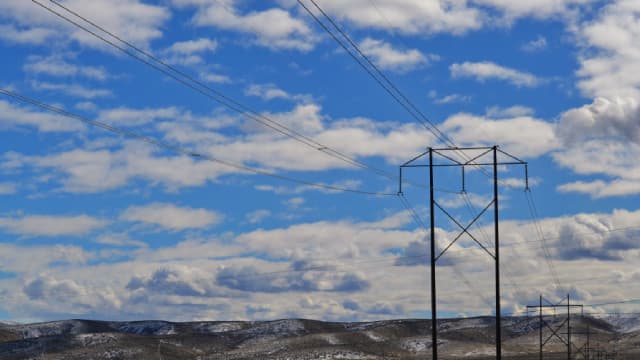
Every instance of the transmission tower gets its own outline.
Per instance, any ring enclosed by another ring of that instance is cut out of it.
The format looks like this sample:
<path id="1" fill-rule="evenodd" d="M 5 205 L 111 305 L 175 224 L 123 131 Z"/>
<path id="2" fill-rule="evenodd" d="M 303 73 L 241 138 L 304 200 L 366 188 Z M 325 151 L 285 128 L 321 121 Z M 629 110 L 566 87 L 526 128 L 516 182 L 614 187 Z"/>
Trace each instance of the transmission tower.
<path id="1" fill-rule="evenodd" d="M 469 147 L 431 148 L 400 166 L 400 178 L 399 195 L 403 194 L 403 170 L 411 168 L 429 168 L 429 200 L 430 222 L 430 257 L 431 301 L 432 359 L 436 360 L 438 356 L 437 347 L 437 307 L 436 284 L 436 263 L 447 251 L 450 247 L 464 235 L 466 235 L 482 248 L 495 262 L 495 307 L 496 329 L 496 359 L 502 360 L 501 342 L 500 273 L 499 239 L 498 166 L 519 165 L 525 167 L 525 183 L 528 190 L 527 163 L 510 154 L 503 151 L 497 146 L 490 147 Z M 492 200 L 465 226 L 446 210 L 434 197 L 436 168 L 450 168 L 460 168 L 462 179 L 462 194 L 466 193 L 466 180 L 465 169 L 469 168 L 481 171 L 493 178 L 493 193 Z M 459 234 L 436 256 L 436 237 L 435 233 L 436 225 L 436 207 L 461 230 Z M 494 247 L 493 252 L 489 249 L 472 234 L 471 228 L 490 208 L 493 208 L 494 230 Z M 428 157 L 427 165 L 419 161 Z M 492 173 L 486 170 L 486 166 L 492 168 Z M 499 156 L 506 159 L 498 160 Z"/>
<path id="2" fill-rule="evenodd" d="M 580 316 L 583 317 L 583 304 L 571 304 L 569 294 L 567 294 L 566 301 L 564 300 L 559 303 L 553 303 L 547 300 L 540 294 L 539 304 L 527 306 L 527 310 L 532 309 L 538 313 L 539 325 L 539 359 L 543 360 L 544 348 L 551 340 L 556 339 L 567 347 L 567 359 L 572 360 L 572 348 L 578 348 L 576 355 L 579 354 L 588 359 L 591 352 L 588 343 L 585 352 L 583 347 L 578 347 L 573 344 L 572 335 L 577 335 L 582 333 L 572 332 L 571 321 L 572 308 L 580 308 Z M 560 324 L 553 326 L 544 318 L 544 310 L 552 309 L 555 313 L 556 309 L 566 309 L 566 315 Z M 545 338 L 543 334 L 546 327 L 551 333 Z M 565 328 L 567 332 L 560 332 Z M 589 339 L 589 335 L 587 330 L 587 339 Z"/>

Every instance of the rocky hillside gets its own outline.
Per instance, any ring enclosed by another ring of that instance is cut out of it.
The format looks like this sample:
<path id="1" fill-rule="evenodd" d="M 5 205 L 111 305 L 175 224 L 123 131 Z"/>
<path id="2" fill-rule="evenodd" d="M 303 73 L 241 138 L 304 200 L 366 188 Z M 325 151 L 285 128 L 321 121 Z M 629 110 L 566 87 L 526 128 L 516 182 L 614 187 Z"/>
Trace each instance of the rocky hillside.
<path id="1" fill-rule="evenodd" d="M 262 322 L 199 322 L 177 323 L 161 321 L 115 322 L 71 320 L 31 324 L 0 324 L 0 359 L 284 359 L 429 359 L 431 354 L 430 320 L 397 320 L 361 323 L 335 323 L 296 319 Z M 494 319 L 486 317 L 443 320 L 439 322 L 439 348 L 442 359 L 484 359 L 495 358 L 494 334 Z M 580 347 L 586 343 L 586 335 L 574 334 L 590 330 L 590 347 L 618 352 L 618 359 L 640 358 L 640 351 L 634 353 L 640 346 L 640 324 L 637 319 L 616 317 L 598 318 L 572 318 L 575 346 Z M 503 359 L 538 359 L 539 326 L 534 318 L 515 317 L 503 319 Z M 553 339 L 545 348 L 545 359 L 566 359 L 566 347 Z M 559 325 L 563 318 L 549 318 L 550 322 Z M 545 330 L 546 337 L 551 331 Z"/>

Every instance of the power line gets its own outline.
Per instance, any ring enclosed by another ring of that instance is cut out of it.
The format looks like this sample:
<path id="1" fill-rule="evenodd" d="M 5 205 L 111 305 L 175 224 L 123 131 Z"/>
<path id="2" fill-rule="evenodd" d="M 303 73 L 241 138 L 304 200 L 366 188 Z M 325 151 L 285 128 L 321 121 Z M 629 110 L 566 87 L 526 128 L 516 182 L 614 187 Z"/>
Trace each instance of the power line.
<path id="1" fill-rule="evenodd" d="M 421 124 L 438 139 L 455 147 L 445 134 L 440 131 L 402 92 L 359 48 L 355 43 L 314 0 L 310 0 L 319 11 L 340 34 L 356 51 L 366 62 L 371 68 L 361 61 L 352 51 L 347 44 L 341 41 L 335 33 L 308 7 L 300 0 L 296 0 L 316 22 L 353 58 L 367 73 L 377 83 L 400 105 L 417 121 Z M 373 73 L 378 73 L 378 77 Z"/>
<path id="2" fill-rule="evenodd" d="M 89 119 L 28 97 L 6 89 L 0 88 L 0 93 L 25 103 L 33 105 L 68 118 L 83 122 L 92 126 L 98 127 L 116 134 L 138 140 L 187 156 L 198 159 L 206 160 L 239 170 L 252 173 L 271 177 L 311 187 L 319 188 L 332 191 L 345 192 L 367 195 L 378 196 L 392 196 L 397 194 L 359 190 L 321 183 L 317 183 L 301 179 L 286 176 L 264 170 L 254 168 L 213 157 L 209 155 L 196 152 L 153 138 L 113 126 L 107 124 L 96 120 Z"/>
<path id="3" fill-rule="evenodd" d="M 183 71 L 167 63 L 116 35 L 112 32 L 90 20 L 73 10 L 54 0 L 48 0 L 64 10 L 111 37 L 135 52 L 134 53 L 106 38 L 36 0 L 31 0 L 51 13 L 77 27 L 125 54 L 177 81 L 183 85 L 216 102 L 283 135 L 295 140 L 309 147 L 349 164 L 372 172 L 390 179 L 398 179 L 395 175 L 362 162 L 317 141 L 270 118 L 256 111 L 213 88 Z M 144 58 L 137 55 L 135 53 L 142 54 Z"/>
<path id="4" fill-rule="evenodd" d="M 349 48 L 346 44 L 341 41 L 329 27 L 322 22 L 301 0 L 296 0 L 314 19 L 374 80 L 415 119 L 419 122 L 437 138 L 455 148 L 457 147 L 446 135 L 439 130 L 437 126 L 406 97 L 399 89 L 369 58 L 366 54 L 364 54 L 358 46 L 336 23 L 318 4 L 315 0 L 309 0 L 322 15 L 333 27 L 357 52 L 382 79 L 384 83 L 377 77 L 373 73 Z M 551 267 L 554 279 L 558 280 L 555 274 L 555 269 Z M 375 3 L 371 4 L 380 12 Z M 560 281 L 555 281 L 558 285 Z M 389 87 L 385 86 L 385 82 Z M 463 158 L 466 156 L 462 154 Z M 551 264 L 550 260 L 547 261 Z"/>
<path id="5" fill-rule="evenodd" d="M 599 232 L 593 231 L 576 233 L 575 236 L 593 236 L 616 232 L 623 231 L 627 231 L 631 230 L 640 229 L 640 226 L 628 226 L 630 227 L 614 228 L 610 229 Z M 505 244 L 501 244 L 501 247 L 509 247 L 524 246 L 530 244 L 542 243 L 543 242 L 542 238 L 537 238 L 533 240 L 529 240 L 513 242 Z M 564 244 L 549 245 L 550 244 L 543 245 L 547 248 L 570 247 L 570 245 Z M 451 252 L 478 250 L 478 249 L 469 247 L 467 248 L 463 248 L 448 250 Z M 551 240 L 563 239 L 563 236 L 548 237 L 543 235 L 546 241 Z M 542 246 L 539 248 L 542 249 Z"/>
<path id="6" fill-rule="evenodd" d="M 255 115 L 261 118 L 265 116 L 250 109 L 251 115 L 247 113 L 247 108 L 222 94 L 216 93 L 224 100 L 231 101 L 231 105 L 241 106 L 240 110 L 227 103 L 221 102 L 220 99 L 213 99 L 220 103 L 284 135 L 292 138 L 308 146 L 353 165 L 372 171 L 390 178 L 395 177 L 386 172 L 362 163 L 339 152 L 323 145 L 270 119 L 266 123 L 255 119 Z M 414 117 L 439 139 L 455 147 L 451 140 L 434 125 L 389 79 L 359 48 L 337 25 L 333 20 L 314 0 L 310 0 L 314 5 L 332 25 L 384 80 L 397 94 L 395 95 L 376 77 L 376 81 Z M 139 52 L 177 73 L 185 77 L 185 74 L 126 42 L 109 32 L 53 0 L 49 1 L 72 13 L 83 20 L 122 42 L 135 49 Z M 557 275 L 548 251 L 546 242 L 537 222 L 537 212 L 533 198 L 531 198 L 532 215 L 539 235 L 542 236 L 542 242 L 545 249 L 544 253 L 556 284 L 560 286 Z M 39 5 L 84 30 L 148 65 L 155 66 L 121 48 L 60 14 L 34 0 L 33 1 Z M 298 180 L 296 182 L 311 186 L 319 186 L 331 190 L 356 192 L 374 195 L 392 195 L 376 193 L 356 191 L 323 184 L 316 184 Z M 335 40 L 339 42 L 351 56 L 354 56 L 348 48 L 299 0 L 297 1 L 305 8 L 324 29 L 331 33 Z M 265 175 L 283 178 L 282 176 L 242 166 L 243 170 L 250 171 Z M 215 93 L 213 89 L 187 75 L 186 78 Z M 173 75 L 165 73 L 167 75 L 202 93 L 202 90 L 188 85 Z M 371 75 L 371 71 L 361 62 L 356 60 Z"/>
<path id="7" fill-rule="evenodd" d="M 637 299 L 628 299 L 624 300 L 616 301 L 601 303 L 591 304 L 585 305 L 583 306 L 594 307 L 605 306 L 612 305 L 616 305 L 633 303 L 640 302 L 640 298 L 635 298 Z"/>
<path id="8" fill-rule="evenodd" d="M 458 146 L 431 121 L 390 79 L 358 46 L 338 25 L 318 4 L 315 0 L 309 0 L 314 6 L 331 25 L 366 62 L 370 68 L 359 59 L 342 40 L 303 3 L 302 0 L 296 0 L 306 11 L 350 56 L 355 61 L 400 105 L 419 123 L 421 124 L 438 139 L 452 148 L 457 150 Z M 455 151 L 462 157 L 468 159 L 464 153 L 460 151 Z M 485 170 L 479 167 L 486 175 L 490 176 Z M 379 75 L 377 77 L 374 72 Z"/>
<path id="9" fill-rule="evenodd" d="M 524 192 L 527 199 L 527 203 L 533 222 L 536 233 L 542 244 L 544 258 L 550 270 L 553 280 L 558 288 L 562 287 L 550 254 L 547 243 L 540 225 L 538 219 L 537 213 L 534 202 L 529 190 Z"/>

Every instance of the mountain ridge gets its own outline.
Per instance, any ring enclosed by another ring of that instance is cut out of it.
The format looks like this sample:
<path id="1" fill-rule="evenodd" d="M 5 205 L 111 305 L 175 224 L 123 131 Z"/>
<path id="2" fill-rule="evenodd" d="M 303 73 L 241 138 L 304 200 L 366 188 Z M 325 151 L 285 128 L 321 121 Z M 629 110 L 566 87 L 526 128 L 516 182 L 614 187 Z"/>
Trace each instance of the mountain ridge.
<path id="1" fill-rule="evenodd" d="M 115 321 L 72 319 L 28 324 L 0 324 L 0 359 L 28 359 L 44 355 L 48 359 L 288 359 L 423 359 L 431 355 L 431 321 L 427 319 L 400 319 L 365 322 L 327 322 L 309 319 L 284 319 L 265 321 L 212 321 L 174 322 L 161 320 Z M 478 317 L 443 319 L 438 321 L 439 349 L 443 359 L 487 359 L 495 356 L 495 317 Z M 640 347 L 640 318 L 616 316 L 609 321 L 606 316 L 572 316 L 572 332 L 579 333 L 589 329 L 592 342 L 600 347 L 630 354 Z M 538 319 L 533 317 L 503 317 L 503 359 L 533 359 L 538 357 L 539 328 Z M 554 353 L 566 355 L 566 346 L 552 341 L 545 349 L 551 357 Z M 546 316 L 545 320 L 556 326 L 562 323 L 563 317 Z M 575 335 L 576 347 L 583 345 L 584 335 Z"/>

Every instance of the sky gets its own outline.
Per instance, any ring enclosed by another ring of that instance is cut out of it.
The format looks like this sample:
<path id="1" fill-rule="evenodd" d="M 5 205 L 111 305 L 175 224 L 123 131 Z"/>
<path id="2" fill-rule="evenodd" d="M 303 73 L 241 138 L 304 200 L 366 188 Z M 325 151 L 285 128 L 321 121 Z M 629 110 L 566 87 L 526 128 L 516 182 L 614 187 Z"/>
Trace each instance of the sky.
<path id="1" fill-rule="evenodd" d="M 523 165 L 498 167 L 502 307 L 504 314 L 517 313 L 541 295 L 558 302 L 569 293 L 575 302 L 590 305 L 640 298 L 638 259 L 640 227 L 640 26 L 640 1 L 536 0 L 300 0 L 163 0 L 28 1 L 6 0 L 0 2 L 0 293 L 0 320 L 41 321 L 65 318 L 199 320 L 306 318 L 340 321 L 430 317 L 428 168 L 404 168 L 402 196 L 398 196 L 400 165 L 430 148 L 494 146 L 528 163 L 528 192 Z M 464 233 L 437 262 L 438 316 L 494 315 L 494 260 Z M 457 238 L 460 229 L 445 211 L 464 227 L 492 200 L 491 168 L 465 167 L 464 188 L 460 169 L 437 168 L 434 179 L 436 238 L 439 251 Z M 493 250 L 494 213 L 490 210 L 468 228 L 477 240 Z M 638 303 L 591 306 L 591 312 L 631 312 Z M 315 19 L 339 36 L 329 19 L 349 37 L 348 53 Z M 451 155 L 468 160 L 479 152 L 470 151 Z M 45 107 L 19 100 L 20 95 L 41 103 Z M 51 11 L 84 25 L 76 27 Z"/>

